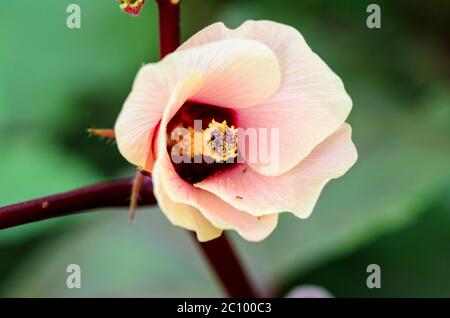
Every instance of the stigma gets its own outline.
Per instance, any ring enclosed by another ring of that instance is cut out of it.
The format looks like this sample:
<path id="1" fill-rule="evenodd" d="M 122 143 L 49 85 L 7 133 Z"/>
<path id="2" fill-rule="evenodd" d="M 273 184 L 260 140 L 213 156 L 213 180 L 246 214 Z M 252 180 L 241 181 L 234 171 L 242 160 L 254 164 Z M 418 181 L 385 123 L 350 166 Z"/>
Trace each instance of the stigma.
<path id="1" fill-rule="evenodd" d="M 237 157 L 238 154 L 237 149 L 237 144 L 238 140 L 237 135 L 237 129 L 233 125 L 229 126 L 227 125 L 227 121 L 225 120 L 220 123 L 212 119 L 207 128 L 203 130 L 202 134 L 203 144 L 203 154 L 212 158 L 217 162 L 226 162 Z"/>
<path id="2" fill-rule="evenodd" d="M 229 162 L 238 156 L 238 145 L 237 130 L 233 125 L 229 126 L 227 125 L 227 121 L 218 122 L 213 119 L 211 121 L 205 129 L 197 130 L 190 126 L 181 133 L 181 139 L 174 145 L 173 143 L 171 148 L 176 147 L 175 153 L 182 155 L 187 155 L 192 158 L 197 158 L 201 156 L 208 162 L 217 162 L 215 163 Z M 213 160 L 206 160 L 206 158 L 210 158 Z"/>

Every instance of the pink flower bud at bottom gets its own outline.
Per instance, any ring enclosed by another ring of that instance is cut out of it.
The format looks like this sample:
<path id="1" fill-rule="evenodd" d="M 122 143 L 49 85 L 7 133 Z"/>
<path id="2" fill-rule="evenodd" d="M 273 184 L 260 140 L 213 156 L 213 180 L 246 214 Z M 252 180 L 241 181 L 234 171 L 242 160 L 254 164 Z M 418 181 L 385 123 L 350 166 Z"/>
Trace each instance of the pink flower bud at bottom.
<path id="1" fill-rule="evenodd" d="M 303 285 L 294 288 L 284 297 L 289 298 L 334 298 L 327 290 L 321 287 L 312 285 Z"/>

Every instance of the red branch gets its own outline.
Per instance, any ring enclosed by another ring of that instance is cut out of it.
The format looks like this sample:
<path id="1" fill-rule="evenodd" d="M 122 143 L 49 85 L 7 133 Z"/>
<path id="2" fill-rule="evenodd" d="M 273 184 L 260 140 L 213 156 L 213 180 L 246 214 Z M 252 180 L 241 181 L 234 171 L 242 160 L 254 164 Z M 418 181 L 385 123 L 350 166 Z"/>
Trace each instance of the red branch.
<path id="1" fill-rule="evenodd" d="M 130 204 L 130 195 L 133 183 L 132 179 L 123 179 L 94 185 L 63 193 L 45 197 L 4 207 L 0 207 L 0 229 L 8 228 L 20 225 L 52 218 L 73 214 L 80 213 L 90 210 L 107 207 L 128 207 Z M 151 178 L 146 177 L 140 195 L 140 205 L 150 205 L 156 203 L 153 191 Z"/>
<path id="2" fill-rule="evenodd" d="M 111 207 L 128 207 L 130 203 L 130 197 L 133 184 L 133 179 L 122 179 L 93 185 L 62 193 L 24 202 L 3 207 L 0 207 L 0 230 L 38 221 L 80 213 L 100 208 Z M 214 268 L 218 278 L 222 281 L 224 288 L 231 297 L 256 297 L 256 293 L 245 274 L 224 232 L 221 237 L 207 243 L 199 243 L 194 234 L 194 241 L 198 243 L 210 264 Z M 152 179 L 145 176 L 139 196 L 139 206 L 154 205 L 156 201 L 153 192 Z"/>
<path id="3" fill-rule="evenodd" d="M 199 243 L 203 253 L 207 258 L 211 267 L 215 269 L 215 273 L 222 283 L 224 288 L 231 297 L 246 298 L 252 298 L 259 297 L 259 295 L 250 282 L 249 277 L 247 276 L 241 263 L 225 233 L 223 233 L 220 237 L 207 242 Z M 196 236 L 194 235 L 194 240 L 198 242 Z"/>
<path id="4" fill-rule="evenodd" d="M 160 53 L 160 57 L 162 58 L 168 54 L 176 50 L 180 43 L 180 0 L 156 0 L 158 4 L 159 15 Z"/>

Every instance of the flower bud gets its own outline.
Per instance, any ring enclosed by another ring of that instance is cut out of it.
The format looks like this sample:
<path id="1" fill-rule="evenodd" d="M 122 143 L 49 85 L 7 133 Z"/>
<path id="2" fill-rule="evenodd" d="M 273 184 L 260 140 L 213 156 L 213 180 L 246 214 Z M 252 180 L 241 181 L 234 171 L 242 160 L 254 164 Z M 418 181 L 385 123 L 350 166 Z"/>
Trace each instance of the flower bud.
<path id="1" fill-rule="evenodd" d="M 123 11 L 132 15 L 135 16 L 139 15 L 140 12 L 145 2 L 145 0 L 120 0 L 120 6 Z"/>

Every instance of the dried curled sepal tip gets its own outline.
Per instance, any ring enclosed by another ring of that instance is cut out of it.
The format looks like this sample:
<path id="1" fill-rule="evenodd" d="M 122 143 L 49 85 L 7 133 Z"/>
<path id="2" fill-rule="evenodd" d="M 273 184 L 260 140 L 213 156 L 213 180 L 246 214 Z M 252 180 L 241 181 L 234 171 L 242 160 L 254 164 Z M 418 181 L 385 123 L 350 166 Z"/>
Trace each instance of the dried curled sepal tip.
<path id="1" fill-rule="evenodd" d="M 138 205 L 139 198 L 140 194 L 144 181 L 145 176 L 141 173 L 139 169 L 136 173 L 133 181 L 131 197 L 130 198 L 130 219 L 133 223 L 135 216 L 135 211 Z"/>
<path id="2" fill-rule="evenodd" d="M 135 16 L 139 15 L 142 8 L 145 2 L 145 0 L 120 0 L 120 6 L 123 11 L 131 15 Z"/>
<path id="3" fill-rule="evenodd" d="M 115 131 L 112 129 L 95 129 L 91 128 L 87 130 L 90 135 L 93 135 L 108 139 L 115 139 Z"/>

